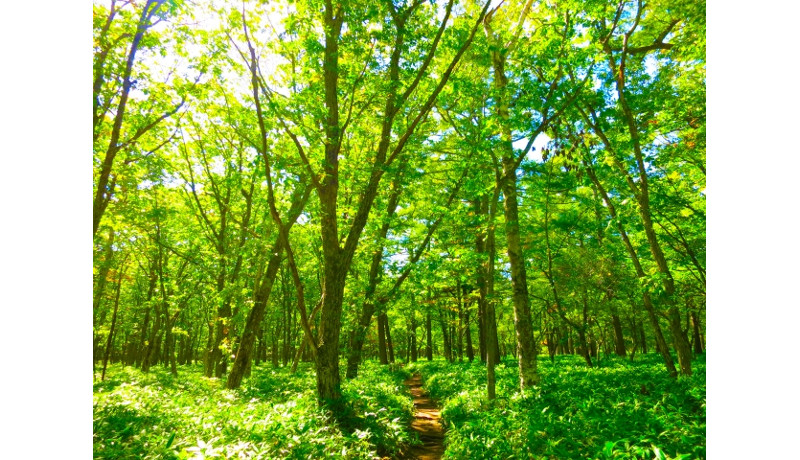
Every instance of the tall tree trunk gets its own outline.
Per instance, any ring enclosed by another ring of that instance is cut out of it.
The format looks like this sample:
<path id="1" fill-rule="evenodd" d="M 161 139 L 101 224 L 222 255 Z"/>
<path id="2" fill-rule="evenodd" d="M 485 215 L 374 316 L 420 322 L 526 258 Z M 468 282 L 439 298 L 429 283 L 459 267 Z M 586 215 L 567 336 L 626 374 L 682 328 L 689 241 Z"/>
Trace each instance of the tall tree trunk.
<path id="1" fill-rule="evenodd" d="M 394 348 L 391 336 L 390 326 L 389 324 L 388 317 L 384 311 L 383 315 L 384 329 L 386 336 L 386 341 L 388 353 L 389 363 L 395 363 Z"/>
<path id="2" fill-rule="evenodd" d="M 410 360 L 415 363 L 418 359 L 417 338 L 416 332 L 417 326 L 415 314 L 412 310 L 411 314 L 411 318 L 409 324 L 410 350 Z"/>
<path id="3" fill-rule="evenodd" d="M 272 335 L 272 344 L 271 359 L 273 368 L 279 368 L 278 340 L 277 321 L 276 325 Z"/>
<path id="4" fill-rule="evenodd" d="M 520 388 L 524 390 L 539 383 L 540 377 L 537 367 L 538 348 L 534 340 L 527 284 L 527 276 L 520 236 L 517 191 L 517 163 L 514 151 L 509 110 L 511 99 L 505 68 L 506 61 L 511 51 L 515 47 L 517 38 L 507 43 L 501 43 L 491 30 L 491 15 L 484 23 L 484 27 L 493 45 L 490 54 L 493 71 L 493 80 L 496 93 L 494 106 L 499 125 L 502 156 L 502 175 L 496 176 L 497 184 L 503 193 L 506 237 L 507 241 L 507 253 L 511 267 L 512 295 L 514 310 L 514 321 L 518 359 Z M 520 31 L 532 1 L 527 1 L 515 30 Z M 518 38 L 517 32 L 511 33 Z"/>
<path id="5" fill-rule="evenodd" d="M 700 323 L 696 311 L 691 311 L 691 319 L 693 335 L 693 350 L 695 354 L 699 354 L 704 353 L 705 350 L 700 327 Z"/>
<path id="6" fill-rule="evenodd" d="M 449 327 L 446 320 L 446 315 L 440 308 L 439 313 L 439 320 L 442 332 L 443 340 L 443 353 L 445 357 L 448 362 L 453 362 L 451 346 L 450 340 Z"/>
<path id="7" fill-rule="evenodd" d="M 426 315 L 426 322 L 425 326 L 426 330 L 426 358 L 429 362 L 433 360 L 432 330 L 432 318 L 429 310 Z"/>
<path id="8" fill-rule="evenodd" d="M 338 75 L 339 41 L 344 17 L 341 5 L 334 6 L 332 0 L 324 0 L 324 34 L 323 73 L 326 115 L 325 120 L 325 156 L 322 179 L 315 182 L 321 211 L 320 226 L 324 271 L 324 283 L 320 327 L 320 345 L 316 358 L 318 398 L 321 406 L 326 406 L 336 412 L 341 403 L 341 388 L 338 357 L 341 328 L 342 304 L 346 277 L 373 204 L 386 165 L 399 155 L 416 127 L 426 117 L 457 63 L 471 42 L 489 4 L 485 5 L 467 40 L 465 40 L 417 115 L 394 146 L 392 152 L 387 156 L 392 140 L 392 123 L 400 108 L 395 105 L 404 103 L 416 85 L 414 81 L 398 99 L 400 53 L 403 49 L 404 23 L 415 7 L 411 6 L 400 12 L 391 5 L 392 19 L 397 30 L 396 41 L 389 64 L 389 85 L 380 139 L 367 184 L 363 192 L 355 215 L 342 248 L 338 228 L 337 202 L 339 181 L 338 169 L 343 127 L 340 123 Z M 438 39 L 447 24 L 444 19 L 434 43 L 438 43 Z M 427 67 L 427 61 L 420 67 L 418 77 Z M 447 6 L 445 18 L 449 16 L 452 2 Z M 311 168 L 310 162 L 305 161 L 306 167 Z"/>
<path id="9" fill-rule="evenodd" d="M 516 172 L 513 157 L 505 156 L 503 160 L 504 172 L 505 177 L 502 189 L 504 197 L 505 225 L 507 244 L 507 253 L 511 267 L 512 291 L 512 296 L 514 308 L 514 317 L 519 367 L 519 381 L 521 390 L 539 384 L 540 378 L 537 367 L 537 347 L 534 341 L 527 283 L 527 276 L 520 238 L 518 207 L 516 185 Z M 507 144 L 507 149 L 511 149 L 511 133 L 508 129 L 503 135 Z M 508 116 L 506 107 L 506 117 Z"/>
<path id="10" fill-rule="evenodd" d="M 347 362 L 346 377 L 351 379 L 356 377 L 361 359 L 361 355 L 368 328 L 375 311 L 374 297 L 376 289 L 382 278 L 382 263 L 384 243 L 397 207 L 401 190 L 401 178 L 396 178 L 393 182 L 387 204 L 386 215 L 376 238 L 377 246 L 371 261 L 367 287 L 361 313 L 358 321 L 352 332 L 353 336 Z"/>
<path id="11" fill-rule="evenodd" d="M 479 299 L 477 303 L 478 309 L 477 316 L 478 322 L 479 358 L 483 364 L 486 362 L 486 348 L 485 327 L 485 323 L 484 319 L 485 315 L 484 302 Z M 484 281 L 479 279 L 479 284 Z"/>
<path id="12" fill-rule="evenodd" d="M 459 363 L 463 361 L 464 349 L 463 345 L 464 339 L 464 334 L 463 305 L 461 292 L 462 292 L 461 286 L 456 285 L 457 293 L 457 313 L 456 340 L 457 346 Z"/>
<path id="13" fill-rule="evenodd" d="M 121 147 L 120 137 L 130 91 L 133 85 L 131 75 L 140 43 L 145 33 L 151 26 L 150 20 L 164 2 L 164 0 L 147 0 L 143 8 L 137 23 L 136 31 L 126 58 L 126 64 L 122 74 L 122 86 L 108 145 L 97 181 L 97 187 L 93 203 L 93 236 L 97 233 L 103 215 L 111 199 L 116 181 L 112 180 L 110 186 L 109 183 L 115 158 Z M 102 87 L 103 82 L 102 71 L 95 76 L 94 88 L 97 95 Z M 95 106 L 95 131 L 99 120 Z"/>
<path id="14" fill-rule="evenodd" d="M 101 381 L 104 381 L 107 365 L 113 342 L 116 324 L 122 281 L 126 267 L 125 266 L 125 260 L 122 264 L 123 266 L 122 271 L 119 276 L 116 288 L 114 307 L 112 317 L 112 321 L 108 337 L 105 353 L 101 377 Z"/>
<path id="15" fill-rule="evenodd" d="M 155 319 L 147 341 L 143 351 L 142 363 L 141 368 L 144 373 L 148 372 L 150 367 L 157 352 L 153 351 L 158 347 L 157 340 L 161 327 L 161 317 L 156 306 L 153 306 L 154 315 Z"/>
<path id="16" fill-rule="evenodd" d="M 109 234 L 104 251 L 103 258 L 96 279 L 93 295 L 93 323 L 96 328 L 106 320 L 103 316 L 98 322 L 97 314 L 98 315 L 107 282 L 107 277 L 112 265 L 114 252 L 113 247 L 115 232 L 110 228 Z M 94 353 L 95 361 L 100 359 L 99 352 Z M 100 340 L 98 336 L 97 340 L 98 344 Z"/>
<path id="17" fill-rule="evenodd" d="M 618 356 L 625 357 L 626 355 L 626 350 L 622 328 L 620 318 L 618 314 L 614 313 L 612 316 L 612 323 L 614 334 L 615 352 Z"/>
<path id="18" fill-rule="evenodd" d="M 639 325 L 639 332 L 640 340 L 642 348 L 642 352 L 643 354 L 647 354 L 648 350 L 647 346 L 647 342 L 645 333 L 644 326 L 641 322 Z"/>
<path id="19" fill-rule="evenodd" d="M 590 368 L 594 366 L 593 365 L 591 358 L 589 346 L 586 336 L 586 332 L 584 328 L 578 328 L 577 330 L 578 334 L 580 353 Z"/>
<path id="20" fill-rule="evenodd" d="M 494 399 L 496 395 L 496 380 L 495 367 L 500 361 L 500 350 L 497 331 L 494 297 L 494 266 L 496 258 L 495 219 L 500 191 L 499 185 L 495 184 L 490 203 L 485 196 L 481 203 L 482 210 L 487 216 L 487 232 L 485 247 L 485 258 L 480 271 L 485 279 L 483 287 L 479 282 L 480 301 L 484 304 L 484 318 L 486 345 L 487 377 L 487 399 Z"/>
<path id="21" fill-rule="evenodd" d="M 554 330 L 548 329 L 547 336 L 547 343 L 548 353 L 551 363 L 555 363 L 555 356 L 557 352 L 557 336 Z"/>
<path id="22" fill-rule="evenodd" d="M 391 83 L 386 101 L 380 139 L 368 182 L 361 196 L 357 211 L 345 239 L 344 247 L 340 246 L 337 205 L 339 179 L 338 168 L 343 129 L 340 120 L 338 97 L 338 75 L 339 41 L 344 18 L 341 4 L 334 8 L 332 0 L 324 0 L 324 40 L 323 73 L 326 115 L 324 123 L 325 129 L 325 157 L 322 179 L 315 182 L 321 211 L 320 226 L 324 272 L 324 284 L 320 323 L 320 344 L 316 359 L 318 400 L 321 406 L 326 406 L 336 414 L 341 405 L 341 380 L 338 357 L 341 331 L 342 308 L 345 280 L 371 209 L 386 165 L 399 155 L 416 127 L 426 117 L 457 63 L 471 42 L 477 29 L 489 6 L 488 1 L 468 37 L 461 46 L 417 115 L 393 148 L 391 154 L 387 156 L 392 140 L 392 123 L 399 110 L 395 104 L 402 104 L 414 89 L 416 82 L 411 85 L 401 97 L 396 97 L 399 80 L 399 64 L 403 43 L 405 21 L 415 7 L 411 6 L 401 13 L 391 6 L 392 18 L 398 32 L 389 65 L 389 79 Z M 419 70 L 419 77 L 427 67 L 427 60 Z M 446 24 L 446 18 L 439 29 L 441 34 Z M 445 12 L 448 18 L 452 1 Z M 305 161 L 307 167 L 312 168 L 309 162 Z M 438 43 L 438 35 L 434 42 Z"/>
<path id="23" fill-rule="evenodd" d="M 378 345 L 380 363 L 384 365 L 388 364 L 388 360 L 386 338 L 386 332 L 385 334 L 386 325 L 384 321 L 384 314 L 380 313 L 377 319 L 377 323 Z"/>
<path id="24" fill-rule="evenodd" d="M 335 413 L 342 413 L 343 407 L 341 388 L 341 378 L 339 366 L 339 346 L 341 326 L 342 304 L 345 284 L 346 270 L 342 265 L 342 261 L 337 257 L 332 261 L 329 257 L 325 267 L 324 288 L 319 331 L 319 347 L 316 355 L 317 385 L 318 398 L 321 405 L 327 407 Z"/>
<path id="25" fill-rule="evenodd" d="M 667 317 L 674 346 L 677 352 L 679 365 L 683 375 L 691 375 L 691 351 L 685 334 L 681 327 L 680 313 L 675 302 L 675 287 L 673 278 L 655 232 L 651 216 L 650 208 L 648 176 L 640 143 L 640 136 L 635 115 L 628 103 L 625 89 L 626 79 L 624 64 L 627 52 L 628 39 L 633 32 L 633 28 L 626 36 L 621 50 L 619 66 L 609 44 L 604 43 L 609 65 L 613 72 L 618 100 L 626 122 L 632 145 L 639 180 L 638 185 L 630 178 L 630 173 L 626 173 L 626 181 L 638 203 L 638 210 L 652 255 L 657 265 L 661 275 L 664 292 L 663 300 L 667 308 Z M 669 354 L 668 350 L 664 349 L 663 343 L 659 342 L 659 346 L 662 350 L 662 354 Z M 641 1 L 637 13 L 637 19 L 641 11 Z"/>
<path id="26" fill-rule="evenodd" d="M 465 329 L 466 351 L 468 362 L 472 362 L 474 359 L 474 352 L 472 342 L 470 326 L 470 314 L 469 309 L 466 309 L 464 313 L 465 323 Z"/>
<path id="27" fill-rule="evenodd" d="M 261 325 L 280 264 L 284 246 L 279 236 L 273 245 L 266 270 L 256 289 L 253 307 L 248 315 L 239 343 L 231 370 L 227 378 L 226 387 L 230 389 L 238 388 L 244 376 L 245 370 L 250 361 L 256 335 Z M 273 337 L 272 363 L 275 368 L 278 364 L 277 341 L 276 333 Z"/>
<path id="28" fill-rule="evenodd" d="M 290 311 L 291 307 L 289 299 L 288 288 L 285 275 L 281 277 L 281 289 L 283 293 L 281 305 L 282 305 L 283 336 L 282 357 L 282 363 L 285 368 L 288 364 L 290 351 L 291 331 Z"/>
<path id="29" fill-rule="evenodd" d="M 616 209 L 608 194 L 590 164 L 584 159 L 584 163 L 587 174 L 605 203 L 609 213 L 615 223 L 630 259 L 634 266 L 637 276 L 640 280 L 644 280 L 646 276 L 639 259 L 637 253 L 629 239 L 624 226 L 617 216 Z M 642 288 L 642 299 L 656 339 L 656 343 L 658 344 L 668 372 L 673 377 L 677 376 L 677 370 L 671 355 L 667 349 L 666 344 L 655 310 L 650 294 L 647 288 Z M 646 353 L 646 343 L 642 339 L 642 352 Z"/>

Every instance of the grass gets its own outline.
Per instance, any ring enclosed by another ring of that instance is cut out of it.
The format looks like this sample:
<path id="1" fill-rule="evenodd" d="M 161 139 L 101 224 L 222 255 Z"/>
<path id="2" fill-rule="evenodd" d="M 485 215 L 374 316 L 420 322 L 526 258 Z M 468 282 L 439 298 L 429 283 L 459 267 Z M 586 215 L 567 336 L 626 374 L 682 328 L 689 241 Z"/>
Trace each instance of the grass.
<path id="1" fill-rule="evenodd" d="M 632 362 L 622 359 L 605 359 L 598 368 L 588 369 L 580 357 L 559 356 L 554 364 L 544 359 L 538 360 L 543 385 L 522 395 L 518 388 L 518 372 L 515 361 L 497 365 L 497 399 L 489 403 L 485 397 L 485 367 L 477 363 L 417 362 L 410 369 L 422 372 L 425 387 L 442 405 L 442 416 L 447 428 L 445 458 L 548 459 L 586 458 L 599 459 L 628 459 L 641 458 L 674 459 L 705 458 L 705 365 L 703 357 L 694 362 L 694 376 L 675 380 L 668 378 L 658 356 L 649 355 Z"/>

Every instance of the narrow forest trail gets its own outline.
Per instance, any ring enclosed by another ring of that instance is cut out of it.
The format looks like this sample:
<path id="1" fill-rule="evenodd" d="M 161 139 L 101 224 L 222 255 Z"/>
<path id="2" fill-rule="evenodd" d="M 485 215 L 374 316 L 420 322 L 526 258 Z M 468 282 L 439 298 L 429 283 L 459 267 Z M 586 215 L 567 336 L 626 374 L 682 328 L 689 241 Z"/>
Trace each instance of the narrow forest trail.
<path id="1" fill-rule="evenodd" d="M 423 460 L 437 460 L 441 458 L 444 452 L 444 431 L 440 421 L 440 409 L 428 395 L 422 387 L 422 377 L 417 372 L 414 376 L 404 382 L 411 392 L 415 408 L 414 419 L 410 427 L 419 435 L 422 445 L 415 446 L 410 450 L 411 458 Z"/>

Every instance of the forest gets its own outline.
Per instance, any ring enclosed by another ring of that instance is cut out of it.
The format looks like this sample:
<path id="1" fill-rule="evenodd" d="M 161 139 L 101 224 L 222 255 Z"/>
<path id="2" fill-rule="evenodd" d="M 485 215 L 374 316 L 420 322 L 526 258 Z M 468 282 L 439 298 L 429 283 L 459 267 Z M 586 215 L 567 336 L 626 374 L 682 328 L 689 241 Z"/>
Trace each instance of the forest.
<path id="1" fill-rule="evenodd" d="M 706 459 L 706 3 L 687 0 L 257 0 L 93 0 L 93 455 L 103 459 L 303 458 Z"/>

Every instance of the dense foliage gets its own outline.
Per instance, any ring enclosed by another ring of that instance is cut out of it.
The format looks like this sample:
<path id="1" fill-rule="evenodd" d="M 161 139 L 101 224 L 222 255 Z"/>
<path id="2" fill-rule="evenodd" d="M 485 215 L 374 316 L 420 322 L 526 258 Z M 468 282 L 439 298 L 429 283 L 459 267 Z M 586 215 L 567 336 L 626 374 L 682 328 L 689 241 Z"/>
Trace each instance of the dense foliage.
<path id="1" fill-rule="evenodd" d="M 96 0 L 93 4 L 93 342 L 95 381 L 95 451 L 98 456 L 352 456 L 398 453 L 410 442 L 405 427 L 412 410 L 395 374 L 375 365 L 445 358 L 422 369 L 435 395 L 444 399 L 451 457 L 479 455 L 492 446 L 511 456 L 703 455 L 706 272 L 705 5 L 701 1 L 632 1 L 318 0 L 252 1 Z M 475 425 L 482 413 L 470 411 L 485 404 L 491 423 Z M 448 381 L 458 368 L 462 379 Z"/>
<path id="2" fill-rule="evenodd" d="M 420 362 L 412 366 L 425 376 L 425 386 L 443 405 L 442 415 L 448 428 L 445 458 L 603 458 L 633 458 L 684 459 L 705 458 L 705 370 L 703 361 L 694 362 L 698 371 L 693 377 L 676 381 L 665 377 L 653 355 L 636 362 L 612 358 L 601 361 L 596 369 L 587 369 L 577 357 L 560 357 L 554 363 L 542 362 L 540 366 L 544 383 L 534 391 L 520 393 L 516 387 L 514 365 L 498 365 L 498 398 L 487 402 L 482 390 L 485 380 L 485 369 L 472 363 Z"/>
<path id="3" fill-rule="evenodd" d="M 328 457 L 362 459 L 399 453 L 412 442 L 406 427 L 411 416 L 412 403 L 401 382 L 408 374 L 373 365 L 357 379 L 346 382 L 345 393 L 353 403 L 344 424 L 335 427 L 328 422 L 331 415 L 318 407 L 313 389 L 313 371 L 304 365 L 295 375 L 284 369 L 255 368 L 257 375 L 239 390 L 226 390 L 217 379 L 203 377 L 201 367 L 184 368 L 185 372 L 178 380 L 162 369 L 147 373 L 114 365 L 110 370 L 106 381 L 94 384 L 94 457 L 107 459 L 130 458 L 153 459 L 225 458 L 301 459 Z"/>

